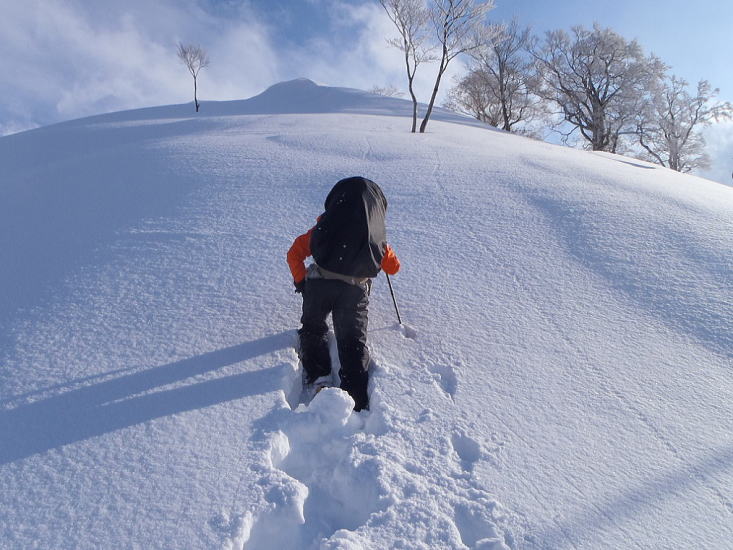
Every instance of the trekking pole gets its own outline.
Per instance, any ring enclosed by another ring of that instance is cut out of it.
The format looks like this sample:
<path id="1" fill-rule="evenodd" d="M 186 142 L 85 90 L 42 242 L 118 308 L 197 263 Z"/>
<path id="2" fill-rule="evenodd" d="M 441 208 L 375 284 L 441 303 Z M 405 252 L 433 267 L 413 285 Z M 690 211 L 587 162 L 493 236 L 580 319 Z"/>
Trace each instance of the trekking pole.
<path id="1" fill-rule="evenodd" d="M 397 316 L 399 325 L 402 325 L 402 323 L 394 292 L 393 289 L 389 275 L 385 273 L 389 287 L 392 298 Z"/>

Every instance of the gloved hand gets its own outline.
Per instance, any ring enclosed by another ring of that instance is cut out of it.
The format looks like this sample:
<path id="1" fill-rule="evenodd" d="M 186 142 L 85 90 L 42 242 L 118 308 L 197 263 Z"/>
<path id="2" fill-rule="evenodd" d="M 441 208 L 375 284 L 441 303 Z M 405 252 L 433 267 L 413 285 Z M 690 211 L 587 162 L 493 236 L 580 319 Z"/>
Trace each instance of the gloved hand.
<path id="1" fill-rule="evenodd" d="M 294 282 L 295 289 L 295 293 L 299 293 L 303 294 L 305 289 L 305 279 L 302 280 L 298 282 Z"/>

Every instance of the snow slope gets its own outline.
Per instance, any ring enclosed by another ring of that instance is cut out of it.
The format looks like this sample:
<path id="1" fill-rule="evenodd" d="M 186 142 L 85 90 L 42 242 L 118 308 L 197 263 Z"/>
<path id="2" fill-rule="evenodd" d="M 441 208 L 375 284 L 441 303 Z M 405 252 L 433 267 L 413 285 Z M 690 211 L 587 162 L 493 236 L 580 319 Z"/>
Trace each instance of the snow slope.
<path id="1" fill-rule="evenodd" d="M 733 548 L 733 189 L 627 158 L 561 148 L 484 128 L 469 120 L 440 111 L 424 135 L 409 134 L 410 103 L 298 80 L 279 84 L 251 100 L 205 104 L 197 116 L 190 105 L 159 107 L 93 117 L 0 138 L 0 488 L 0 548 L 318 548 L 332 549 L 431 548 Z M 284 259 L 292 239 L 311 226 L 331 185 L 350 174 L 377 180 L 389 198 L 389 236 L 404 266 L 393 282 L 407 329 L 398 327 L 385 280 L 377 278 L 370 305 L 370 346 L 374 356 L 371 411 L 351 414 L 349 398 L 337 389 L 323 390 L 307 408 L 297 404 L 299 373 L 292 342 L 300 310 Z"/>

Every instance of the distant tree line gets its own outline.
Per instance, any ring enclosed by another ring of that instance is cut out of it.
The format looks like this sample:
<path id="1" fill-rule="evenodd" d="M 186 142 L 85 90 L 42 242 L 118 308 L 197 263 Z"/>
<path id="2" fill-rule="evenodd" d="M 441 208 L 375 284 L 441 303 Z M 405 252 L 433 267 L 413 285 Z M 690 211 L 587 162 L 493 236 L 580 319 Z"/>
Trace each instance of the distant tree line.
<path id="1" fill-rule="evenodd" d="M 447 107 L 507 131 L 535 137 L 554 131 L 562 134 L 565 143 L 574 138 L 591 150 L 627 154 L 682 172 L 709 165 L 701 130 L 713 122 L 733 116 L 733 104 L 717 101 L 718 91 L 703 79 L 694 86 L 669 72 L 669 67 L 654 55 L 646 55 L 637 41 L 629 41 L 611 29 L 595 24 L 591 30 L 578 25 L 569 30 L 550 30 L 540 38 L 514 20 L 505 24 L 490 22 L 486 16 L 494 0 L 378 0 L 400 35 L 388 42 L 403 52 L 409 92 L 413 103 L 412 133 L 416 131 L 418 104 L 413 85 L 416 72 L 421 63 L 439 61 L 434 87 L 419 132 L 425 132 L 442 79 L 450 62 L 461 54 L 468 60 L 468 72 L 456 81 L 448 94 Z"/>

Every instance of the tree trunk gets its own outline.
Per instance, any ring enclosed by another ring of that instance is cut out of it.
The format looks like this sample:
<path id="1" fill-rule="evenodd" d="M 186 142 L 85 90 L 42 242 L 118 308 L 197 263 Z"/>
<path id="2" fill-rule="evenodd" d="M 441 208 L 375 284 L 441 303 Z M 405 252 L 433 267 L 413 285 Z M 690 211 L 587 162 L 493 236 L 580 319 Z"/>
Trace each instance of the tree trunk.
<path id="1" fill-rule="evenodd" d="M 507 131 L 511 131 L 511 123 L 510 123 L 507 105 L 507 98 L 504 65 L 500 59 L 499 64 L 499 78 L 500 98 L 503 123 L 503 130 Z"/>
<path id="2" fill-rule="evenodd" d="M 680 160 L 678 155 L 674 153 L 672 153 L 669 157 L 668 167 L 673 170 L 680 172 L 682 171 Z"/>
<path id="3" fill-rule="evenodd" d="M 409 91 L 412 98 L 413 106 L 413 111 L 412 124 L 411 133 L 416 133 L 417 109 L 417 100 L 413 90 L 413 83 L 411 79 L 409 82 Z"/>
<path id="4" fill-rule="evenodd" d="M 195 76 L 194 79 L 194 94 L 195 108 L 196 112 L 199 112 L 199 104 L 197 100 L 197 81 Z"/>
<path id="5" fill-rule="evenodd" d="M 404 42 L 405 54 L 405 60 L 408 79 L 408 86 L 409 92 L 411 96 L 413 104 L 413 115 L 411 133 L 416 133 L 417 108 L 417 100 L 413 88 L 413 81 L 417 66 L 417 62 L 415 62 L 415 68 L 412 74 L 410 69 L 409 54 L 409 47 L 407 41 Z"/>
<path id="6" fill-rule="evenodd" d="M 647 145 L 644 141 L 644 129 L 640 124 L 637 128 L 637 136 L 640 144 L 655 160 L 660 166 L 666 167 L 666 165 L 662 158 L 655 152 L 653 150 L 650 145 Z"/>
<path id="7" fill-rule="evenodd" d="M 605 151 L 608 145 L 608 135 L 606 131 L 606 118 L 605 111 L 602 104 L 598 101 L 594 99 L 592 102 L 592 113 L 591 117 L 592 123 L 592 151 Z"/>
<path id="8" fill-rule="evenodd" d="M 444 48 L 443 59 L 442 57 L 439 70 L 429 104 L 427 109 L 426 114 L 421 124 L 420 129 L 420 133 L 424 133 L 433 108 L 434 102 L 436 98 L 439 88 L 442 75 L 447 68 L 447 64 L 445 63 L 446 55 L 445 49 Z"/>

